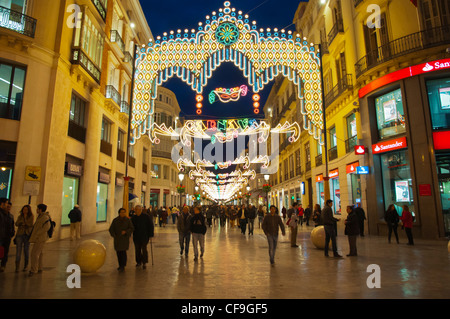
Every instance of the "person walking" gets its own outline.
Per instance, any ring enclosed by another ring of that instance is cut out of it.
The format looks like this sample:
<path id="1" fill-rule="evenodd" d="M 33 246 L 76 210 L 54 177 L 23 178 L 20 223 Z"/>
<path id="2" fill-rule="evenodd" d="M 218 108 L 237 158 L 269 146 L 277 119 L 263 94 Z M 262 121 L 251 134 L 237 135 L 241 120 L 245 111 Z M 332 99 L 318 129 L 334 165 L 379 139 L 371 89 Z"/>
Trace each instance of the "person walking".
<path id="1" fill-rule="evenodd" d="M 7 264 L 9 251 L 11 240 L 15 236 L 14 218 L 10 211 L 12 204 L 5 197 L 0 200 L 0 245 L 3 250 L 3 257 L 0 257 L 1 259 L 0 268 L 0 272 L 4 272 Z"/>
<path id="2" fill-rule="evenodd" d="M 302 227 L 303 224 L 304 212 L 303 206 L 302 208 L 302 204 L 299 204 L 298 209 L 298 221 Z"/>
<path id="3" fill-rule="evenodd" d="M 359 223 L 360 235 L 362 237 L 364 237 L 364 224 L 366 219 L 366 215 L 365 212 L 361 206 L 361 203 L 357 203 L 356 205 L 355 212 L 358 218 Z"/>
<path id="4" fill-rule="evenodd" d="M 179 235 L 180 255 L 182 255 L 184 250 L 185 256 L 188 257 L 189 247 L 191 236 L 190 225 L 190 221 L 191 217 L 189 213 L 189 208 L 186 206 L 184 206 L 182 212 L 179 217 L 177 221 L 177 228 Z"/>
<path id="5" fill-rule="evenodd" d="M 248 206 L 248 227 L 249 235 L 253 235 L 254 227 L 254 222 L 257 216 L 256 207 L 250 204 Z"/>
<path id="6" fill-rule="evenodd" d="M 397 230 L 400 219 L 394 204 L 390 204 L 388 207 L 387 211 L 385 213 L 384 218 L 387 224 L 388 228 L 388 242 L 391 243 L 391 237 L 393 231 L 396 238 L 397 244 L 399 244 L 399 238 Z"/>
<path id="7" fill-rule="evenodd" d="M 239 220 L 239 225 L 241 229 L 241 232 L 244 236 L 246 231 L 247 225 L 248 212 L 244 205 L 242 205 L 238 212 Z"/>
<path id="8" fill-rule="evenodd" d="M 200 209 L 197 205 L 194 208 L 194 214 L 192 217 L 190 224 L 190 229 L 192 233 L 192 238 L 194 253 L 194 261 L 198 261 L 198 245 L 200 245 L 200 256 L 202 259 L 205 249 L 205 236 L 207 229 L 205 221 L 205 217 L 200 213 Z"/>
<path id="9" fill-rule="evenodd" d="M 44 204 L 39 204 L 37 207 L 37 217 L 32 230 L 29 241 L 29 242 L 34 244 L 31 252 L 30 265 L 30 270 L 29 275 L 30 277 L 36 274 L 42 272 L 43 264 L 43 253 L 45 244 L 49 238 L 48 232 L 51 227 L 51 219 L 49 214 L 47 211 L 47 206 Z"/>
<path id="10" fill-rule="evenodd" d="M 311 215 L 311 206 L 309 203 L 308 205 L 304 212 L 304 221 L 306 222 L 306 226 L 309 226 L 309 222 Z"/>
<path id="11" fill-rule="evenodd" d="M 260 205 L 257 212 L 258 220 L 258 224 L 260 230 L 262 223 L 262 222 L 264 218 L 264 214 L 263 207 Z"/>
<path id="12" fill-rule="evenodd" d="M 315 227 L 317 227 L 321 225 L 321 209 L 319 204 L 315 204 L 314 206 L 313 215 L 313 220 L 315 224 Z"/>
<path id="13" fill-rule="evenodd" d="M 335 258 L 341 258 L 342 256 L 338 254 L 337 248 L 336 231 L 336 222 L 341 220 L 333 217 L 332 207 L 333 201 L 328 199 L 324 208 L 321 213 L 321 223 L 323 224 L 325 232 L 325 245 L 324 252 L 326 257 L 328 257 L 329 243 L 331 239 L 333 253 Z"/>
<path id="14" fill-rule="evenodd" d="M 32 210 L 30 205 L 23 206 L 17 219 L 15 224 L 18 228 L 14 242 L 16 245 L 16 272 L 20 271 L 19 270 L 21 260 L 22 252 L 23 250 L 24 260 L 24 266 L 23 271 L 26 271 L 28 266 L 29 260 L 29 250 L 30 244 L 29 240 L 33 227 L 34 221 L 34 217 L 32 213 Z"/>
<path id="15" fill-rule="evenodd" d="M 81 226 L 82 214 L 80 208 L 79 210 L 79 205 L 74 205 L 74 208 L 69 212 L 68 216 L 70 220 L 70 234 L 72 242 L 75 239 L 80 239 L 81 237 Z"/>
<path id="16" fill-rule="evenodd" d="M 298 210 L 298 205 L 295 201 L 292 205 L 292 208 L 289 209 L 287 215 L 288 213 L 288 226 L 290 229 L 290 235 L 291 247 L 299 247 L 296 243 L 298 230 L 298 222 L 299 216 L 297 212 Z"/>
<path id="17" fill-rule="evenodd" d="M 270 208 L 270 214 L 266 214 L 263 220 L 262 227 L 263 231 L 267 238 L 269 247 L 269 256 L 271 265 L 274 265 L 275 261 L 275 255 L 278 239 L 279 229 L 281 229 L 282 235 L 285 236 L 285 229 L 283 221 L 279 215 L 277 207 L 272 205 Z"/>
<path id="18" fill-rule="evenodd" d="M 116 269 L 120 272 L 124 272 L 127 262 L 127 251 L 129 248 L 129 240 L 134 230 L 134 226 L 129 217 L 128 217 L 124 208 L 120 208 L 118 212 L 119 216 L 114 219 L 111 224 L 109 230 L 110 235 L 114 238 L 114 248 L 116 251 L 119 267 Z"/>
<path id="19" fill-rule="evenodd" d="M 359 234 L 359 221 L 358 217 L 352 207 L 353 206 L 347 206 L 347 213 L 348 215 L 346 220 L 345 221 L 345 233 L 348 237 L 349 247 L 350 253 L 346 256 L 357 256 L 357 247 L 356 245 L 357 237 Z"/>
<path id="20" fill-rule="evenodd" d="M 412 230 L 413 224 L 413 217 L 407 205 L 403 205 L 402 217 L 401 215 L 400 219 L 402 222 L 402 227 L 405 231 L 408 239 L 408 241 L 407 245 L 414 245 Z"/>
<path id="21" fill-rule="evenodd" d="M 135 248 L 136 267 L 140 267 L 142 265 L 145 270 L 148 262 L 148 255 L 147 246 L 149 241 L 154 235 L 154 227 L 152 218 L 147 214 L 143 213 L 142 207 L 139 203 L 135 208 L 135 214 L 131 218 L 132 223 L 134 228 L 133 235 L 133 240 Z"/>

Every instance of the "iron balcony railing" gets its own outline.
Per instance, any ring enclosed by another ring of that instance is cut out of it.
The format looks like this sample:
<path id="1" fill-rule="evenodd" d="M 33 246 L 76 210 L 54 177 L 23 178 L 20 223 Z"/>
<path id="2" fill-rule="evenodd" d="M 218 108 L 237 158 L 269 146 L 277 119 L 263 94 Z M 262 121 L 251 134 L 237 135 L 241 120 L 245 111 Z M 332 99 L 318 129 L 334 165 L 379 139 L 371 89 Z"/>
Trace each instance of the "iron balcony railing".
<path id="1" fill-rule="evenodd" d="M 99 84 L 100 82 L 101 72 L 99 68 L 95 65 L 83 51 L 82 49 L 76 48 L 78 49 L 73 49 L 72 54 L 72 63 L 75 64 L 81 65 L 90 76 Z"/>
<path id="2" fill-rule="evenodd" d="M 370 52 L 355 64 L 356 76 L 358 78 L 367 71 L 376 66 L 400 56 L 411 53 L 449 43 L 450 41 L 450 25 L 434 28 L 421 31 L 405 36 L 387 43 Z"/>
<path id="3" fill-rule="evenodd" d="M 335 146 L 333 147 L 328 150 L 328 156 L 330 161 L 336 159 L 338 157 L 337 150 L 337 146 Z"/>
<path id="4" fill-rule="evenodd" d="M 352 74 L 348 74 L 342 78 L 337 84 L 337 85 L 332 88 L 325 96 L 325 105 L 328 106 L 345 91 L 347 90 L 351 90 L 353 89 Z"/>
<path id="5" fill-rule="evenodd" d="M 315 162 L 317 168 L 319 166 L 322 165 L 323 161 L 322 158 L 322 154 L 319 154 L 321 155 L 317 155 L 315 158 Z"/>
<path id="6" fill-rule="evenodd" d="M 0 27 L 8 29 L 24 35 L 33 38 L 35 37 L 35 35 L 37 20 L 33 18 L 16 11 L 7 8 L 0 5 Z"/>
<path id="7" fill-rule="evenodd" d="M 357 144 L 357 136 L 353 136 L 345 141 L 346 153 L 349 153 L 354 151 L 354 148 Z"/>
<path id="8" fill-rule="evenodd" d="M 115 103 L 116 101 L 117 105 L 121 106 L 121 96 L 120 94 L 115 87 L 111 85 L 107 85 L 106 88 L 106 95 L 105 95 L 107 99 L 112 99 Z"/>
<path id="9" fill-rule="evenodd" d="M 130 52 L 126 51 L 124 53 L 124 57 L 123 61 L 126 63 L 128 63 L 133 62 L 133 58 Z"/>
<path id="10" fill-rule="evenodd" d="M 111 42 L 116 43 L 119 47 L 122 52 L 125 52 L 125 45 L 118 31 L 114 30 L 112 30 L 111 33 L 111 39 L 110 37 Z"/>
<path id="11" fill-rule="evenodd" d="M 341 18 L 337 20 L 330 31 L 328 35 L 328 45 L 331 45 L 332 42 L 335 38 L 339 32 L 344 32 L 343 22 L 342 18 Z"/>
<path id="12" fill-rule="evenodd" d="M 107 11 L 106 6 L 107 0 L 92 0 L 92 2 L 96 8 L 100 15 L 105 22 L 106 19 L 106 15 Z"/>
<path id="13" fill-rule="evenodd" d="M 130 107 L 128 102 L 126 101 L 121 101 L 120 106 L 120 112 L 123 113 L 127 114 L 128 116 L 130 108 Z"/>

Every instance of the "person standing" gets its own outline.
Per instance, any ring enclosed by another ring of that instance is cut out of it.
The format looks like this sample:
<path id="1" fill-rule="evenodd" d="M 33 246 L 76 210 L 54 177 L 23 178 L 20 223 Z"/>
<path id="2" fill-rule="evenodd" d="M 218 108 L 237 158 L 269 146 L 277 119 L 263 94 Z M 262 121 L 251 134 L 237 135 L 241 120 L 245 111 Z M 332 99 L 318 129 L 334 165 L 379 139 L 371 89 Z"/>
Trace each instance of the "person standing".
<path id="1" fill-rule="evenodd" d="M 81 226 L 82 214 L 79 208 L 79 205 L 74 205 L 74 208 L 69 212 L 68 216 L 70 220 L 70 232 L 71 240 L 78 239 L 82 238 L 81 237 Z"/>
<path id="2" fill-rule="evenodd" d="M 249 235 L 253 235 L 254 227 L 254 222 L 257 214 L 256 209 L 256 207 L 250 204 L 248 206 L 248 225 Z"/>
<path id="3" fill-rule="evenodd" d="M 296 202 L 292 204 L 292 208 L 290 208 L 288 212 L 288 216 L 290 216 L 288 219 L 289 223 L 288 226 L 290 230 L 291 247 L 299 247 L 296 243 L 298 230 L 298 222 L 299 216 L 297 212 L 297 208 L 298 204 Z"/>
<path id="4" fill-rule="evenodd" d="M 391 237 L 393 231 L 396 238 L 397 244 L 399 243 L 399 238 L 397 230 L 399 221 L 400 221 L 399 216 L 395 208 L 395 204 L 390 204 L 388 207 L 387 211 L 385 213 L 384 218 L 387 224 L 388 228 L 388 242 L 391 243 Z"/>
<path id="5" fill-rule="evenodd" d="M 358 218 L 359 222 L 360 236 L 363 237 L 364 237 L 364 225 L 366 218 L 365 212 L 361 206 L 361 203 L 357 203 L 356 205 L 355 212 Z"/>
<path id="6" fill-rule="evenodd" d="M 311 215 L 311 206 L 309 203 L 308 205 L 304 212 L 304 219 L 306 223 L 306 226 L 309 226 L 309 222 Z"/>
<path id="7" fill-rule="evenodd" d="M 345 233 L 348 237 L 349 247 L 350 253 L 346 256 L 357 256 L 357 247 L 356 245 L 357 237 L 359 234 L 359 221 L 358 217 L 355 212 L 351 206 L 347 206 L 347 213 L 348 215 L 346 220 L 345 221 Z"/>
<path id="8" fill-rule="evenodd" d="M 148 262 L 148 257 L 147 246 L 149 241 L 154 235 L 154 227 L 152 218 L 149 215 L 142 212 L 142 206 L 138 204 L 135 208 L 135 213 L 131 219 L 134 228 L 133 235 L 133 240 L 135 248 L 136 267 L 140 267 L 142 265 L 145 270 Z"/>
<path id="9" fill-rule="evenodd" d="M 31 262 L 29 275 L 30 277 L 37 273 L 42 273 L 43 257 L 43 252 L 45 244 L 49 240 L 48 232 L 51 226 L 51 220 L 45 204 L 39 204 L 37 207 L 37 217 L 32 230 L 29 241 L 30 243 L 34 243 L 31 253 Z"/>
<path id="10" fill-rule="evenodd" d="M 302 227 L 303 224 L 304 212 L 303 206 L 302 208 L 302 204 L 299 204 L 298 211 L 298 221 Z"/>
<path id="11" fill-rule="evenodd" d="M 192 233 L 192 238 L 194 253 L 194 260 L 197 261 L 198 259 L 198 245 L 200 245 L 200 257 L 204 257 L 203 256 L 205 249 L 205 236 L 207 228 L 205 221 L 205 217 L 201 214 L 198 206 L 194 206 L 194 214 L 192 217 L 190 224 L 190 229 Z"/>
<path id="12" fill-rule="evenodd" d="M 269 247 L 269 256 L 271 265 L 274 265 L 275 261 L 275 255 L 277 244 L 278 239 L 279 229 L 281 229 L 282 235 L 285 236 L 285 228 L 282 220 L 278 212 L 278 208 L 272 205 L 270 208 L 270 214 L 266 214 L 263 220 L 262 228 L 267 238 Z"/>
<path id="13" fill-rule="evenodd" d="M 412 230 L 413 224 L 413 217 L 407 205 L 403 205 L 403 209 L 402 216 L 401 215 L 400 219 L 402 222 L 403 227 L 406 233 L 408 240 L 408 244 L 406 245 L 414 245 Z"/>
<path id="14" fill-rule="evenodd" d="M 244 205 L 243 204 L 239 210 L 239 215 L 238 213 L 239 219 L 239 225 L 241 229 L 241 232 L 244 236 L 246 231 L 247 225 L 248 212 Z"/>
<path id="15" fill-rule="evenodd" d="M 188 257 L 189 247 L 191 235 L 190 226 L 190 221 L 191 217 L 189 213 L 189 208 L 186 206 L 184 206 L 182 212 L 179 217 L 177 223 L 177 228 L 179 235 L 180 255 L 182 255 L 184 250 L 185 252 L 185 256 Z"/>
<path id="16" fill-rule="evenodd" d="M 1 258 L 0 268 L 0 272 L 4 272 L 8 259 L 9 250 L 11 242 L 11 239 L 15 236 L 14 220 L 13 216 L 10 211 L 12 204 L 5 197 L 0 200 L 0 244 L 3 248 L 4 254 L 3 258 Z"/>
<path id="17" fill-rule="evenodd" d="M 34 221 L 34 217 L 30 205 L 24 205 L 15 223 L 18 228 L 14 242 L 16 245 L 16 272 L 20 271 L 19 270 L 22 252 L 23 249 L 24 259 L 24 266 L 23 271 L 26 271 L 28 266 L 29 260 L 29 247 L 30 245 L 29 240 L 33 227 Z"/>
<path id="18" fill-rule="evenodd" d="M 109 230 L 110 235 L 114 238 L 114 248 L 116 251 L 119 266 L 117 270 L 120 272 L 123 272 L 127 263 L 127 251 L 129 248 L 129 239 L 134 230 L 134 226 L 129 217 L 127 217 L 125 208 L 120 208 L 118 212 L 119 216 L 114 219 L 111 224 Z"/>
<path id="19" fill-rule="evenodd" d="M 337 248 L 336 231 L 336 223 L 341 220 L 333 217 L 332 206 L 333 202 L 331 199 L 327 200 L 324 208 L 321 213 L 321 221 L 324 227 L 325 233 L 325 245 L 324 252 L 326 257 L 328 257 L 329 243 L 331 239 L 334 257 L 341 258 L 342 256 L 338 254 Z"/>
<path id="20" fill-rule="evenodd" d="M 263 207 L 260 205 L 258 209 L 257 216 L 258 214 L 258 221 L 259 229 L 261 228 L 262 222 L 264 218 L 264 214 Z"/>
<path id="21" fill-rule="evenodd" d="M 313 216 L 313 220 L 315 224 L 315 227 L 319 227 L 317 226 L 321 225 L 321 209 L 319 204 L 315 204 L 314 207 Z"/>

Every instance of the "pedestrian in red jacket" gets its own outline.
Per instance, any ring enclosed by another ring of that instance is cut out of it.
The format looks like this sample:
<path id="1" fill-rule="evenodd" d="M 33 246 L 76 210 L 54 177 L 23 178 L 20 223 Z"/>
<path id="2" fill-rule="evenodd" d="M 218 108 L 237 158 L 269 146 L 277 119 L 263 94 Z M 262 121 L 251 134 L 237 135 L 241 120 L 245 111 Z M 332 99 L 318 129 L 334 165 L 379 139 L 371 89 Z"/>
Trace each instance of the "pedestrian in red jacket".
<path id="1" fill-rule="evenodd" d="M 400 218 L 401 221 L 404 229 L 408 238 L 408 245 L 414 245 L 412 232 L 413 222 L 413 218 L 412 214 L 409 210 L 409 207 L 406 205 L 404 205 L 403 208 L 402 216 Z"/>

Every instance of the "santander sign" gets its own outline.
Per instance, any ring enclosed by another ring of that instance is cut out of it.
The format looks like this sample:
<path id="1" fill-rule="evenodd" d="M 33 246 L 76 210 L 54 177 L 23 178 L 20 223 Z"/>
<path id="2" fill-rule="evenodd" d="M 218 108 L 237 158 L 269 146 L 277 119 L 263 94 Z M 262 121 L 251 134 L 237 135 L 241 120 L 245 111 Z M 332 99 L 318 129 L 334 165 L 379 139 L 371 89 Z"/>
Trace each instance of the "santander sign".
<path id="1" fill-rule="evenodd" d="M 406 137 L 402 137 L 402 138 L 395 139 L 387 141 L 385 141 L 372 145 L 372 148 L 373 154 L 377 154 L 395 150 L 402 149 L 407 147 L 407 144 Z"/>

